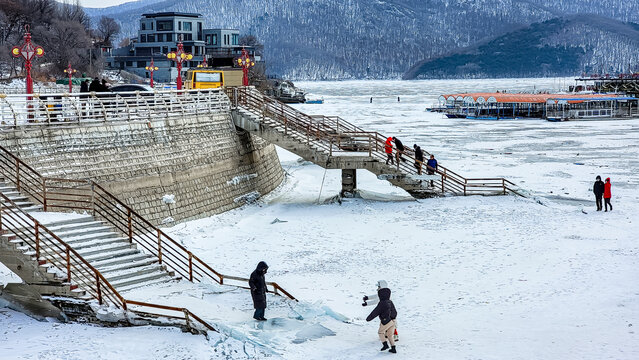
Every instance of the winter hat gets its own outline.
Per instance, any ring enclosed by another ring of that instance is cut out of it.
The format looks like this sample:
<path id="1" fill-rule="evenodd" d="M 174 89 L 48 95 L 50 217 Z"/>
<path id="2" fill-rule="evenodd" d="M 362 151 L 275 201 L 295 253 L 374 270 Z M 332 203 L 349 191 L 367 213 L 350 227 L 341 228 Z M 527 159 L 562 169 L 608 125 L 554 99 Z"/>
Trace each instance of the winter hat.
<path id="1" fill-rule="evenodd" d="M 600 178 L 599 174 L 596 178 L 596 180 L 601 180 L 601 176 Z"/>
<path id="2" fill-rule="evenodd" d="M 610 182 L 610 177 L 608 177 L 607 179 L 606 177 L 606 182 Z"/>
<path id="3" fill-rule="evenodd" d="M 384 280 L 378 280 L 377 284 L 376 284 L 378 288 L 378 289 L 387 288 L 388 288 L 387 282 Z"/>

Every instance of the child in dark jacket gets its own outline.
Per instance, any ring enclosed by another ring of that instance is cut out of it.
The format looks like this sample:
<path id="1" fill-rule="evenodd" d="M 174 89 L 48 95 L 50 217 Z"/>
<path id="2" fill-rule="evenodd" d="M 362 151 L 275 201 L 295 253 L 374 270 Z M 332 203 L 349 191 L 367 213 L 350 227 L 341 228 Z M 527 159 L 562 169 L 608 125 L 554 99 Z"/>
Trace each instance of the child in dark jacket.
<path id="1" fill-rule="evenodd" d="M 391 346 L 389 352 L 396 353 L 396 349 L 395 342 L 393 337 L 395 329 L 395 324 L 397 313 L 393 303 L 390 299 L 391 290 L 387 288 L 382 288 L 378 290 L 379 303 L 366 319 L 366 321 L 370 321 L 377 317 L 380 319 L 380 326 L 378 332 L 379 338 L 383 345 L 380 351 L 383 351 L 389 348 L 387 338 Z"/>

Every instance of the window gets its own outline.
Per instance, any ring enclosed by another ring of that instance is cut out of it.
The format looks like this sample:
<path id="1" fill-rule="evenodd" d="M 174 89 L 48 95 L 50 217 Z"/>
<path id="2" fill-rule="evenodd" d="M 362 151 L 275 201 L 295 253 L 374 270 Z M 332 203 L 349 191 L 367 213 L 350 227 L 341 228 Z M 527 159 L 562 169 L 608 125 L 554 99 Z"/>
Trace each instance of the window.
<path id="1" fill-rule="evenodd" d="M 207 45 L 211 45 L 211 35 L 206 35 L 205 38 L 205 44 Z"/>
<path id="2" fill-rule="evenodd" d="M 182 23 L 180 20 L 178 23 L 178 30 L 181 31 L 182 29 Z"/>
<path id="3" fill-rule="evenodd" d="M 203 34 L 202 29 L 202 22 L 199 22 L 197 23 L 198 27 L 198 33 L 197 37 L 198 36 L 197 40 L 200 41 L 202 41 L 202 35 L 203 37 L 202 32 Z"/>
<path id="4" fill-rule="evenodd" d="M 164 40 L 164 34 L 159 34 L 155 35 L 157 36 L 157 42 L 163 42 Z"/>
<path id="5" fill-rule="evenodd" d="M 166 36 L 166 40 L 167 42 L 171 42 L 175 41 L 173 39 L 173 33 L 169 33 L 165 34 Z"/>
<path id="6" fill-rule="evenodd" d="M 192 33 L 186 33 L 184 34 L 183 35 L 183 40 L 186 41 L 192 41 L 193 39 Z"/>
<path id="7" fill-rule="evenodd" d="M 239 45 L 239 34 L 233 34 L 232 37 L 232 45 Z"/>
<path id="8" fill-rule="evenodd" d="M 195 76 L 195 81 L 198 82 L 221 82 L 221 73 L 213 73 L 197 72 L 193 75 Z"/>
<path id="9" fill-rule="evenodd" d="M 146 62 L 144 61 L 137 61 L 137 67 L 140 68 L 145 68 L 146 66 Z"/>
<path id="10" fill-rule="evenodd" d="M 599 110 L 594 110 L 593 112 L 593 116 L 598 116 L 599 114 Z"/>
<path id="11" fill-rule="evenodd" d="M 148 36 L 147 34 L 147 42 L 155 42 L 155 35 L 153 35 L 149 34 Z"/>
<path id="12" fill-rule="evenodd" d="M 184 22 L 183 25 L 183 30 L 186 31 L 192 31 L 192 23 L 190 22 Z"/>
<path id="13" fill-rule="evenodd" d="M 131 61 L 126 61 L 126 65 L 127 67 L 131 67 L 133 66 L 133 62 Z"/>
<path id="14" fill-rule="evenodd" d="M 218 39 L 217 34 L 212 34 L 211 37 L 212 35 L 212 40 L 211 45 L 218 45 Z"/>
<path id="15" fill-rule="evenodd" d="M 141 23 L 141 27 L 140 29 L 142 30 L 146 30 L 146 23 L 144 22 Z"/>
<path id="16" fill-rule="evenodd" d="M 147 36 L 145 34 L 141 34 L 140 37 L 140 42 L 142 43 L 146 43 L 147 41 Z"/>
<path id="17" fill-rule="evenodd" d="M 172 31 L 173 29 L 173 21 L 171 20 L 165 20 L 161 21 L 157 21 L 157 30 L 160 31 Z"/>

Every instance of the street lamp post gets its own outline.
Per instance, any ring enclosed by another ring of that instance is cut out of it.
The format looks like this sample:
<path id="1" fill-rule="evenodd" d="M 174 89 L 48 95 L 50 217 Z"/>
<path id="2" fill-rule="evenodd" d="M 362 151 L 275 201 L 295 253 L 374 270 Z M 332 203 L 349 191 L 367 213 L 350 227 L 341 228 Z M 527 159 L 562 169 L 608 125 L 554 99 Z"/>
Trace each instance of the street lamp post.
<path id="1" fill-rule="evenodd" d="M 255 64 L 250 58 L 250 57 L 247 50 L 243 48 L 241 57 L 237 60 L 240 67 L 242 67 L 243 71 L 243 86 L 248 86 L 249 84 L 248 74 L 249 68 L 254 66 Z"/>
<path id="2" fill-rule="evenodd" d="M 201 63 L 196 66 L 199 68 L 201 68 L 208 67 L 208 63 L 206 55 L 203 55 L 203 59 Z"/>
<path id="3" fill-rule="evenodd" d="M 68 74 L 69 80 L 69 93 L 72 93 L 72 77 L 75 72 L 77 72 L 77 70 L 72 68 L 71 65 L 70 61 L 68 64 L 68 68 L 63 71 Z"/>
<path id="4" fill-rule="evenodd" d="M 29 25 L 25 25 L 25 29 L 24 42 L 21 46 L 15 46 L 12 50 L 12 55 L 17 58 L 18 57 L 22 57 L 25 63 L 26 77 L 26 90 L 27 94 L 33 94 L 33 81 L 31 75 L 31 70 L 32 66 L 31 62 L 34 57 L 41 57 L 44 55 L 44 51 L 42 47 L 34 44 L 31 41 L 31 35 L 29 31 L 30 28 Z"/>
<path id="5" fill-rule="evenodd" d="M 150 75 L 150 85 L 153 89 L 154 85 L 153 75 L 154 71 L 156 71 L 160 69 L 154 65 L 154 61 L 152 58 L 150 65 L 145 67 L 146 70 L 149 71 Z"/>
<path id="6" fill-rule="evenodd" d="M 176 83 L 177 81 L 177 89 L 180 90 L 182 89 L 182 75 L 181 77 L 182 63 L 185 61 L 193 59 L 193 55 L 184 51 L 183 46 L 181 38 L 177 44 L 177 51 L 171 52 L 166 55 L 168 59 L 176 62 L 177 68 L 178 73 Z"/>

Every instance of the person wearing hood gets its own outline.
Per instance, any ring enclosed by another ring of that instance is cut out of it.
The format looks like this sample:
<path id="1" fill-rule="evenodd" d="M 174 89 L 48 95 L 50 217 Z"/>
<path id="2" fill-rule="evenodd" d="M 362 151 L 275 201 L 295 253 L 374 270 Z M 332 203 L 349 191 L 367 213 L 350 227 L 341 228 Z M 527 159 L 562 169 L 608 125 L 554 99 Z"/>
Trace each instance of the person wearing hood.
<path id="1" fill-rule="evenodd" d="M 385 145 L 385 152 L 387 155 L 386 165 L 388 165 L 389 161 L 394 166 L 393 151 L 392 137 L 388 137 L 386 140 Z"/>
<path id="2" fill-rule="evenodd" d="M 397 313 L 393 303 L 390 299 L 391 294 L 391 290 L 387 288 L 382 288 L 378 290 L 379 303 L 366 319 L 366 321 L 370 321 L 377 317 L 380 319 L 380 326 L 378 332 L 379 338 L 383 345 L 380 351 L 384 351 L 389 349 L 388 342 L 390 342 L 390 348 L 389 352 L 396 353 L 396 349 L 394 336 Z"/>
<path id="3" fill-rule="evenodd" d="M 420 147 L 416 144 L 414 144 L 413 147 L 415 155 L 415 166 L 418 172 L 418 176 L 422 174 L 422 166 L 424 162 L 424 156 L 423 152 Z"/>
<path id="4" fill-rule="evenodd" d="M 596 200 L 597 211 L 601 211 L 603 209 L 602 204 L 602 198 L 604 194 L 604 182 L 602 181 L 600 176 L 596 176 L 596 181 L 593 186 L 593 190 Z"/>
<path id="5" fill-rule="evenodd" d="M 255 310 L 253 318 L 259 321 L 267 321 L 264 317 L 266 305 L 266 295 L 267 289 L 265 279 L 265 275 L 269 266 L 263 261 L 258 263 L 256 269 L 252 273 L 249 280 L 249 285 Z"/>
<path id="6" fill-rule="evenodd" d="M 610 206 L 610 211 L 614 210 L 613 209 L 613 208 L 610 201 L 611 201 L 611 184 L 609 176 L 605 181 L 604 187 L 604 191 L 603 195 L 605 206 L 605 212 L 609 211 L 608 210 L 608 206 Z"/>
<path id="7" fill-rule="evenodd" d="M 402 156 L 405 152 L 405 148 L 403 144 L 400 140 L 395 137 L 392 137 L 392 139 L 395 144 L 395 146 L 397 150 L 397 161 L 399 164 L 400 160 L 404 162 L 407 160 Z"/>

